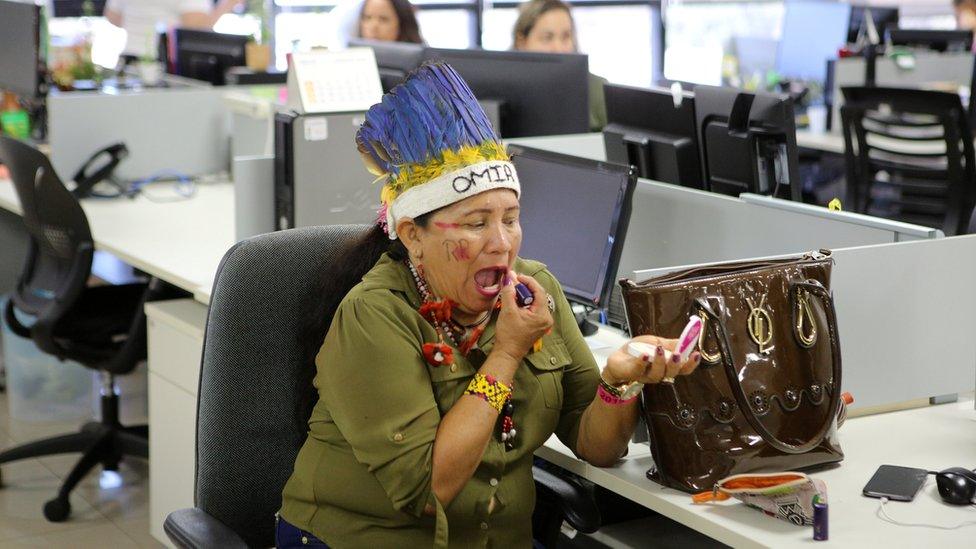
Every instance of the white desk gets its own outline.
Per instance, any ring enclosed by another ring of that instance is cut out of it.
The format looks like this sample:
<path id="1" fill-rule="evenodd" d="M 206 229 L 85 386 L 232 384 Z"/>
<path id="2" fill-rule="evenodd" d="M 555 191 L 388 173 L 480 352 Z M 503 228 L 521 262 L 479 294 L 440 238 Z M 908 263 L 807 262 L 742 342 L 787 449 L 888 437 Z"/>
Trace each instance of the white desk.
<path id="1" fill-rule="evenodd" d="M 805 130 L 797 130 L 796 135 L 797 145 L 801 148 L 811 149 L 826 152 L 837 154 L 843 154 L 845 149 L 845 144 L 843 135 L 838 132 L 815 133 Z"/>
<path id="2" fill-rule="evenodd" d="M 818 546 L 842 547 L 971 547 L 976 525 L 952 531 L 897 526 L 883 521 L 876 515 L 880 501 L 860 495 L 862 488 L 880 464 L 893 464 L 937 470 L 954 466 L 976 467 L 976 414 L 971 398 L 957 403 L 849 419 L 838 432 L 846 457 L 838 467 L 810 474 L 828 483 L 830 541 Z M 568 449 L 553 437 L 535 454 L 627 498 L 726 544 L 736 547 L 808 547 L 812 538 L 812 528 L 794 526 L 732 501 L 717 504 L 693 505 L 688 494 L 663 487 L 647 479 L 645 473 L 652 463 L 648 446 L 632 444 L 628 455 L 617 468 L 597 468 L 575 458 Z M 943 504 L 937 493 L 934 477 L 930 478 L 913 503 L 890 502 L 886 509 L 893 518 L 901 522 L 952 525 L 976 519 L 976 509 Z"/>
<path id="3" fill-rule="evenodd" d="M 224 254 L 234 243 L 234 211 L 232 182 L 199 184 L 194 198 L 183 201 L 158 203 L 143 197 L 132 199 L 86 199 L 81 203 L 88 218 L 96 248 L 109 252 L 136 268 L 194 294 L 204 304 L 208 303 L 210 290 L 219 263 Z M 20 209 L 12 183 L 8 180 L 0 180 L 0 207 L 19 214 Z M 163 194 L 162 190 L 157 189 L 153 196 Z"/>

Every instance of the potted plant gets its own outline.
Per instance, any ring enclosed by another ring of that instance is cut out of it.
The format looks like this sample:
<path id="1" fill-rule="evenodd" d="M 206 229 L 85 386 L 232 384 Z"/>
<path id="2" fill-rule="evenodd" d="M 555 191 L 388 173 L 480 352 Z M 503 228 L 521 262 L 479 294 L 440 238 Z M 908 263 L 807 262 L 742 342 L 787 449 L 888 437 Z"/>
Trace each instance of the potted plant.
<path id="1" fill-rule="evenodd" d="M 271 17 L 265 0 L 248 0 L 248 7 L 247 12 L 258 19 L 260 23 L 260 28 L 258 34 L 251 37 L 251 41 L 246 44 L 245 52 L 246 66 L 254 72 L 266 72 L 271 62 Z"/>

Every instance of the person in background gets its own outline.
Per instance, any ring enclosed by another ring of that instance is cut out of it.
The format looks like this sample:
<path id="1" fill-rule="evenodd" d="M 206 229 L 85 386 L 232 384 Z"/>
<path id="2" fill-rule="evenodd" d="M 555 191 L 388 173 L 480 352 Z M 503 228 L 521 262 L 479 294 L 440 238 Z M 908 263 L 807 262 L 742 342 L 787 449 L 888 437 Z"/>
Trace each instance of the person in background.
<path id="1" fill-rule="evenodd" d="M 578 53 L 578 47 L 575 25 L 570 6 L 561 0 L 531 0 L 522 4 L 519 9 L 519 14 L 513 29 L 513 50 L 550 53 Z M 601 131 L 607 122 L 603 88 L 607 80 L 591 73 L 589 77 L 589 114 L 591 131 Z"/>
<path id="2" fill-rule="evenodd" d="M 359 37 L 372 40 L 405 42 L 422 44 L 424 42 L 420 32 L 414 8 L 408 0 L 364 0 L 359 18 Z"/>
<path id="3" fill-rule="evenodd" d="M 140 57 L 148 54 L 155 57 L 156 35 L 157 26 L 207 29 L 211 29 L 220 17 L 229 12 L 244 0 L 221 0 L 215 5 L 209 0 L 107 0 L 104 13 L 106 20 L 127 31 L 127 39 L 123 54 L 130 57 Z"/>
<path id="4" fill-rule="evenodd" d="M 976 31 L 976 0 L 953 0 L 953 4 L 957 25 L 960 30 Z"/>

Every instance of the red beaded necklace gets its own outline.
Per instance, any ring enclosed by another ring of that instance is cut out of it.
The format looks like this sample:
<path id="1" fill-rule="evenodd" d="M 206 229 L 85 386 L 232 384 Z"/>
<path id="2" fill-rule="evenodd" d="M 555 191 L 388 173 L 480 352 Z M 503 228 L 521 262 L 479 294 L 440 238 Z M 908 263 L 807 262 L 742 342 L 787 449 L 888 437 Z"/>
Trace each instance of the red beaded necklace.
<path id="1" fill-rule="evenodd" d="M 435 366 L 448 365 L 453 362 L 453 354 L 449 346 L 444 343 L 446 338 L 460 351 L 463 356 L 467 356 L 485 330 L 493 310 L 500 309 L 501 303 L 497 300 L 492 308 L 473 325 L 464 326 L 452 318 L 454 303 L 447 299 L 435 300 L 422 273 L 422 268 L 415 267 L 411 261 L 405 260 L 422 300 L 419 313 L 434 326 L 441 341 L 437 344 L 424 343 L 424 355 L 428 362 Z M 517 432 L 514 421 L 514 405 L 512 401 L 513 390 L 508 396 L 501 412 L 500 440 L 504 443 L 506 450 L 513 450 Z M 467 338 L 461 339 L 470 330 Z"/>

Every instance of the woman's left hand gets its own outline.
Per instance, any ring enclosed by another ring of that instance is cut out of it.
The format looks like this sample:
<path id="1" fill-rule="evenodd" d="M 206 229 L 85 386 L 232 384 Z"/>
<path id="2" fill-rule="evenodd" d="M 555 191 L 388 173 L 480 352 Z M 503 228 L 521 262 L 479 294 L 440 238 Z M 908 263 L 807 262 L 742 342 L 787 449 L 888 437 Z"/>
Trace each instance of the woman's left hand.
<path id="1" fill-rule="evenodd" d="M 685 362 L 680 362 L 678 355 L 673 353 L 678 340 L 661 338 L 654 336 L 637 336 L 630 341 L 654 345 L 658 348 L 655 356 L 634 357 L 628 353 L 627 343 L 610 355 L 603 373 L 604 380 L 613 385 L 621 385 L 635 381 L 647 384 L 654 384 L 668 378 L 672 379 L 679 375 L 688 375 L 696 369 L 700 361 L 700 355 L 698 351 L 693 352 Z M 670 358 L 665 354 L 664 350 L 671 351 Z"/>

